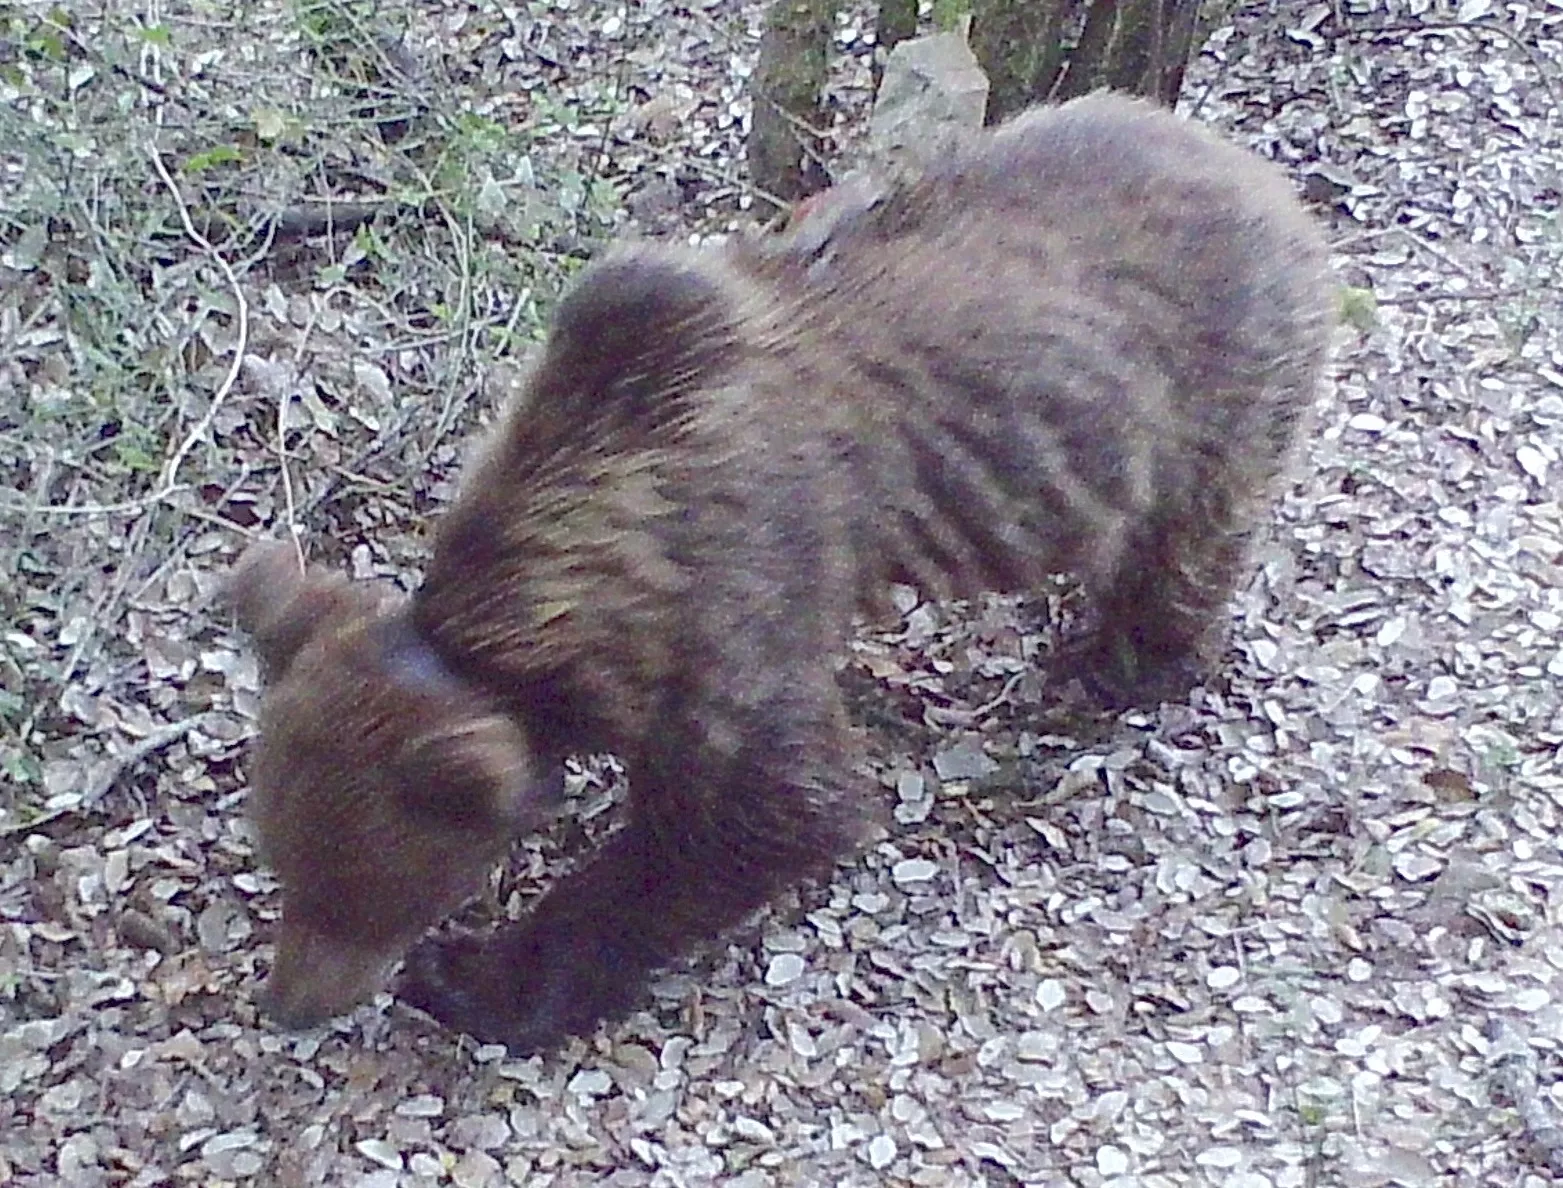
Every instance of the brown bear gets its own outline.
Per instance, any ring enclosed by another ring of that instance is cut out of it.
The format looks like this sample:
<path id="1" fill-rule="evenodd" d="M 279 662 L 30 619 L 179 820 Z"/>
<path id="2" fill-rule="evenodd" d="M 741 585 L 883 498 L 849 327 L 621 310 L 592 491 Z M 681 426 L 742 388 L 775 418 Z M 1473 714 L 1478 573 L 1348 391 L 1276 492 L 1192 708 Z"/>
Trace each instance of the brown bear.
<path id="1" fill-rule="evenodd" d="M 631 1009 L 652 973 L 853 850 L 866 817 L 832 665 L 856 610 L 874 611 L 893 580 L 937 597 L 1029 588 L 1062 569 L 1080 574 L 1095 605 L 1093 629 L 1070 667 L 1115 704 L 1149 703 L 1184 692 L 1209 662 L 1250 535 L 1314 398 L 1330 334 L 1325 248 L 1277 169 L 1174 116 L 1137 102 L 1101 95 L 1020 116 L 912 183 L 859 194 L 777 240 L 739 240 L 717 249 L 627 245 L 589 269 L 558 307 L 545 350 L 436 531 L 424 585 L 404 602 L 330 574 L 300 573 L 289 548 L 258 545 L 232 576 L 232 596 L 269 672 L 250 795 L 262 853 L 282 878 L 284 912 L 266 1004 L 285 1023 L 311 1024 L 365 999 L 406 955 L 399 995 L 451 1026 L 531 1052 Z M 478 888 L 511 839 L 551 807 L 564 754 L 615 750 L 631 774 L 628 821 L 585 866 L 560 879 L 524 918 L 489 935 L 418 940 Z"/>

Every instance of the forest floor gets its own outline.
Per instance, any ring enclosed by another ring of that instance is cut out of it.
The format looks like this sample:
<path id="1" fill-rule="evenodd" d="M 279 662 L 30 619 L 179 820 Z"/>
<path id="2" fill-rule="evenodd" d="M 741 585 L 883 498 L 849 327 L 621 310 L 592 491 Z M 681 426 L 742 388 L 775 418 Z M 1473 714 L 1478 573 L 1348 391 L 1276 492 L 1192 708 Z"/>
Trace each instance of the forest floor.
<path id="1" fill-rule="evenodd" d="M 551 1056 L 519 1061 L 451 1034 L 387 998 L 305 1036 L 277 1032 L 253 1006 L 279 898 L 242 821 L 244 751 L 259 694 L 255 662 L 212 595 L 247 539 L 296 532 L 315 559 L 411 584 L 471 432 L 493 412 L 562 282 L 611 234 L 734 231 L 769 213 L 739 169 L 759 3 L 275 0 L 97 7 L 0 2 L 0 1089 L 0 1183 L 19 1185 L 1016 1185 L 1541 1185 L 1563 1169 L 1563 158 L 1563 2 L 1355 0 L 1240 6 L 1189 75 L 1183 108 L 1289 168 L 1330 230 L 1345 314 L 1314 440 L 1233 615 L 1224 670 L 1185 704 L 1089 723 L 1058 714 L 1047 670 L 1052 605 L 910 606 L 894 629 L 859 636 L 846 673 L 894 825 L 861 857 L 659 986 L 647 1010 Z M 611 820 L 618 779 L 600 762 L 574 781 L 576 813 L 518 848 L 496 902 L 522 903 Z M 840 24 L 835 117 L 846 130 L 866 111 L 866 32 L 856 17 Z"/>

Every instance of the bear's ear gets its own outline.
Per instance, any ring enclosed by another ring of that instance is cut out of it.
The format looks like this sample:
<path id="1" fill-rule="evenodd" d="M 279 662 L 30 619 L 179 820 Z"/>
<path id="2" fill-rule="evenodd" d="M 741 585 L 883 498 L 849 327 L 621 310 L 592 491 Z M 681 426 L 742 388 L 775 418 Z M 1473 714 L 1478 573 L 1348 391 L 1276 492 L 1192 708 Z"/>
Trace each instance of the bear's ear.
<path id="1" fill-rule="evenodd" d="M 510 719 L 492 714 L 469 719 L 458 726 L 408 741 L 397 764 L 399 799 L 409 813 L 448 828 L 491 832 L 497 828 L 510 833 L 535 824 L 549 806 L 547 773 L 538 771 L 522 730 Z"/>
<path id="2" fill-rule="evenodd" d="M 240 557 L 223 586 L 223 599 L 232 607 L 240 627 L 252 637 L 268 674 L 274 678 L 284 672 L 301 646 L 312 637 L 323 620 L 342 607 L 352 596 L 346 576 L 307 574 L 301 570 L 294 547 L 280 540 L 255 543 Z"/>

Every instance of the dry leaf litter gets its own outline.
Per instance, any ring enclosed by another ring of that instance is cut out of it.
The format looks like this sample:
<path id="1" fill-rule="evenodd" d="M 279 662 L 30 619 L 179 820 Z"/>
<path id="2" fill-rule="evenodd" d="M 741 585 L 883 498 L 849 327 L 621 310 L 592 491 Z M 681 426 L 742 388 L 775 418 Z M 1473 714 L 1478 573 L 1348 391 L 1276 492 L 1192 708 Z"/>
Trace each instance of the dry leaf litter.
<path id="1" fill-rule="evenodd" d="M 1354 0 L 1238 7 L 1191 70 L 1183 106 L 1289 166 L 1331 224 L 1347 317 L 1315 440 L 1235 615 L 1227 671 L 1188 704 L 1107 722 L 1076 713 L 1044 662 L 1073 594 L 941 608 L 900 590 L 896 630 L 861 636 L 843 672 L 894 822 L 862 858 L 659 985 L 649 1009 L 550 1058 L 519 1061 L 451 1035 L 385 999 L 313 1035 L 278 1034 L 251 1005 L 278 899 L 241 822 L 243 749 L 259 694 L 255 666 L 210 596 L 244 535 L 301 528 L 317 556 L 412 582 L 425 520 L 448 497 L 465 435 L 486 415 L 561 277 L 620 221 L 657 233 L 727 230 L 761 213 L 738 170 L 760 4 L 382 4 L 372 17 L 407 37 L 380 41 L 363 8 L 106 8 L 62 23 L 47 4 L 6 5 L 0 49 L 4 192 L 49 219 L 0 231 L 0 497 L 6 624 L 0 662 L 0 1182 L 21 1185 L 979 1185 L 1541 1185 L 1563 1170 L 1563 857 L 1563 270 L 1563 4 Z M 575 811 L 549 836 L 524 843 L 482 912 L 513 910 L 611 821 L 620 778 L 602 759 L 575 773 Z M 846 141 L 863 114 L 872 23 L 860 12 L 840 21 L 834 114 Z"/>

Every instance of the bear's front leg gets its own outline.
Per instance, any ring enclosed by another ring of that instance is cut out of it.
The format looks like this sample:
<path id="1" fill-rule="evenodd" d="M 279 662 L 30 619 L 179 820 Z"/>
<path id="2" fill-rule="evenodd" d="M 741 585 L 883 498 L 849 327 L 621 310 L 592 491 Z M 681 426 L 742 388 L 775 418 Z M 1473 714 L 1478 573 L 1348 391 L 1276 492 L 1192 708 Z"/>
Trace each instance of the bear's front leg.
<path id="1" fill-rule="evenodd" d="M 614 838 L 596 862 L 610 864 L 594 877 L 591 870 L 566 881 L 581 903 L 567 906 L 556 888 L 528 918 L 487 935 L 466 934 L 428 939 L 410 953 L 397 994 L 450 1028 L 470 1034 L 481 1041 L 503 1043 L 516 1055 L 551 1049 L 571 1036 L 587 1034 L 598 1022 L 624 1015 L 633 1005 L 656 962 L 649 948 L 617 927 L 616 907 L 576 884 L 615 882 L 614 862 L 623 863 L 627 847 Z M 598 910 L 589 914 L 584 892 L 591 896 Z"/>
<path id="2" fill-rule="evenodd" d="M 661 781 L 637 793 L 631 824 L 610 839 L 588 867 L 562 880 L 545 894 L 529 917 L 485 937 L 467 935 L 426 941 L 410 954 L 397 994 L 450 1027 L 488 1042 L 501 1042 L 518 1054 L 549 1050 L 570 1036 L 587 1034 L 600 1022 L 624 1016 L 640 1002 L 652 973 L 747 917 L 786 887 L 828 872 L 837 858 L 853 849 L 860 833 L 861 803 L 817 778 L 758 787 L 687 779 L 678 793 Z"/>

